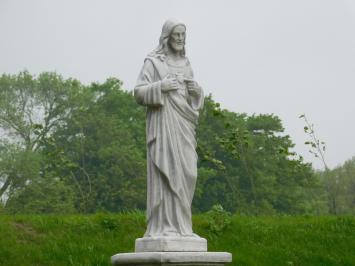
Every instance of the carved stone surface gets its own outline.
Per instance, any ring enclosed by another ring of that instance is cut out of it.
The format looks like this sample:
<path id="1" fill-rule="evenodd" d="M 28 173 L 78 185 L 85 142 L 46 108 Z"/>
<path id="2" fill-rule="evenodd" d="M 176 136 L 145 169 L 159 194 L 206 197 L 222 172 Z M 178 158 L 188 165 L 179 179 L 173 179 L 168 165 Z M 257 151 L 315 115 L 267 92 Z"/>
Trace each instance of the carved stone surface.
<path id="1" fill-rule="evenodd" d="M 193 72 L 189 61 L 185 54 L 185 42 L 186 26 L 182 23 L 172 19 L 164 24 L 160 38 L 158 47 L 146 57 L 134 91 L 134 95 L 137 103 L 146 107 L 147 142 L 147 229 L 143 238 L 136 239 L 135 253 L 125 253 L 117 254 L 111 257 L 112 265 L 185 265 L 198 266 L 207 265 L 211 266 L 223 265 L 232 261 L 232 254 L 224 252 L 207 252 L 207 241 L 193 233 L 191 208 L 197 177 L 196 128 L 198 123 L 199 111 L 203 108 L 204 98 L 202 89 L 194 79 Z"/>
<path id="2" fill-rule="evenodd" d="M 203 238 L 191 237 L 145 237 L 136 239 L 135 246 L 135 252 L 173 252 L 173 251 L 177 252 L 186 251 L 207 252 L 207 240 Z"/>
<path id="3" fill-rule="evenodd" d="M 175 20 L 168 20 L 163 27 L 158 47 L 146 57 L 135 88 L 134 93 L 137 103 L 147 107 L 147 112 L 147 191 L 147 228 L 144 237 L 166 236 L 197 237 L 193 232 L 191 218 L 191 206 L 197 178 L 197 160 L 195 131 L 198 123 L 199 111 L 203 106 L 204 96 L 201 88 L 194 79 L 192 69 L 189 61 L 185 54 L 185 25 Z"/>
<path id="4" fill-rule="evenodd" d="M 111 261 L 113 265 L 172 265 L 189 265 L 193 266 L 212 265 L 221 266 L 232 261 L 232 257 L 230 253 L 224 252 L 142 252 L 140 253 L 123 253 L 115 255 L 111 257 Z"/>

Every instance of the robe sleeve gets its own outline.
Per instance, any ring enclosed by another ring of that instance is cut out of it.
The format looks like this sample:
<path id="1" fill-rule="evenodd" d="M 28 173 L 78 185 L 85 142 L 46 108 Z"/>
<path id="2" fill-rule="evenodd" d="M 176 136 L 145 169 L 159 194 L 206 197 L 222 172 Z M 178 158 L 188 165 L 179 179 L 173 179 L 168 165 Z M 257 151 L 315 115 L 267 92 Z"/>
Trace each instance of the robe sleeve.
<path id="1" fill-rule="evenodd" d="M 157 73 L 153 64 L 150 59 L 146 59 L 137 81 L 137 84 L 134 90 L 134 95 L 137 103 L 145 106 L 158 107 L 163 106 L 163 98 L 161 90 L 161 81 L 155 81 Z"/>
<path id="2" fill-rule="evenodd" d="M 204 104 L 204 95 L 203 90 L 200 86 L 201 91 L 200 95 L 189 95 L 189 102 L 191 106 L 194 110 L 200 110 L 203 108 Z M 194 79 L 194 75 L 189 61 L 189 74 L 188 74 L 190 79 Z"/>
<path id="3" fill-rule="evenodd" d="M 194 110 L 201 110 L 203 108 L 204 104 L 204 95 L 203 90 L 200 86 L 201 90 L 201 91 L 200 95 L 192 96 L 190 96 L 191 105 Z"/>

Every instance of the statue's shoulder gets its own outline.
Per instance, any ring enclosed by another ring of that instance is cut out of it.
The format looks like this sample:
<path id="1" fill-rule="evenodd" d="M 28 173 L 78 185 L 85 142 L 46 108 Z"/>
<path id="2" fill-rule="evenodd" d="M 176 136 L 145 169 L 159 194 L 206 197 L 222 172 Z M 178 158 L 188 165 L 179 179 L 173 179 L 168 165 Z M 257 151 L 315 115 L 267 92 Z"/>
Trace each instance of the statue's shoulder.
<path id="1" fill-rule="evenodd" d="M 165 55 L 162 55 L 150 54 L 145 58 L 144 62 L 146 67 L 155 69 L 155 71 L 157 71 L 161 77 L 165 76 L 167 71 L 167 67 L 165 63 Z"/>
<path id="2" fill-rule="evenodd" d="M 164 64 L 165 60 L 166 60 L 166 56 L 163 54 L 162 54 L 150 53 L 152 54 L 148 54 L 144 61 L 149 61 L 153 63 L 153 65 L 157 66 L 163 64 Z"/>

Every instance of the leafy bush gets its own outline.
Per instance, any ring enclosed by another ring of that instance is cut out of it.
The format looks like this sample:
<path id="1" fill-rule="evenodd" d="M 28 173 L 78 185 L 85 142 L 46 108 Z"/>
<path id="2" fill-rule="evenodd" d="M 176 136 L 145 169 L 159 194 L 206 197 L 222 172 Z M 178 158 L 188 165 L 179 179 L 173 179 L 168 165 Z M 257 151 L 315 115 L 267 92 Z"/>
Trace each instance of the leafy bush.
<path id="1" fill-rule="evenodd" d="M 111 216 L 107 214 L 101 213 L 95 215 L 95 219 L 98 224 L 100 224 L 101 227 L 106 230 L 114 230 L 118 228 L 119 226 L 119 224 L 118 219 Z"/>
<path id="2" fill-rule="evenodd" d="M 228 212 L 223 209 L 222 205 L 218 204 L 212 207 L 210 211 L 207 212 L 208 229 L 213 233 L 218 234 L 222 232 L 230 225 L 231 221 L 231 213 Z"/>

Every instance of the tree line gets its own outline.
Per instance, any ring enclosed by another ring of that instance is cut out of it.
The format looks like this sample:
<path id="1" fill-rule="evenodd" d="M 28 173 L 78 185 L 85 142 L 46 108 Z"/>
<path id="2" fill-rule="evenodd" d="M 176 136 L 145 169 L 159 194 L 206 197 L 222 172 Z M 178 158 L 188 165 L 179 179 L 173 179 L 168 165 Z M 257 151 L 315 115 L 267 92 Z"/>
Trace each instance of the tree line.
<path id="1" fill-rule="evenodd" d="M 146 195 L 146 161 L 145 108 L 136 104 L 132 92 L 123 90 L 121 81 L 111 77 L 104 82 L 85 85 L 74 79 L 64 79 L 58 73 L 46 72 L 36 76 L 25 71 L 15 75 L 2 74 L 0 80 L 0 196 L 3 200 L 0 209 L 9 213 L 91 213 L 102 211 L 114 212 L 133 209 L 145 209 Z M 210 95 L 205 97 L 205 106 L 201 113 L 197 132 L 199 161 L 198 166 L 198 178 L 193 205 L 193 212 L 205 212 L 218 203 L 231 212 L 243 214 L 355 214 L 355 159 L 351 160 L 342 167 L 324 172 L 315 172 L 309 163 L 305 163 L 302 157 L 291 151 L 294 146 L 290 136 L 286 135 L 280 119 L 274 114 L 249 115 L 225 110 Z M 331 208 L 335 198 L 337 211 Z"/>

